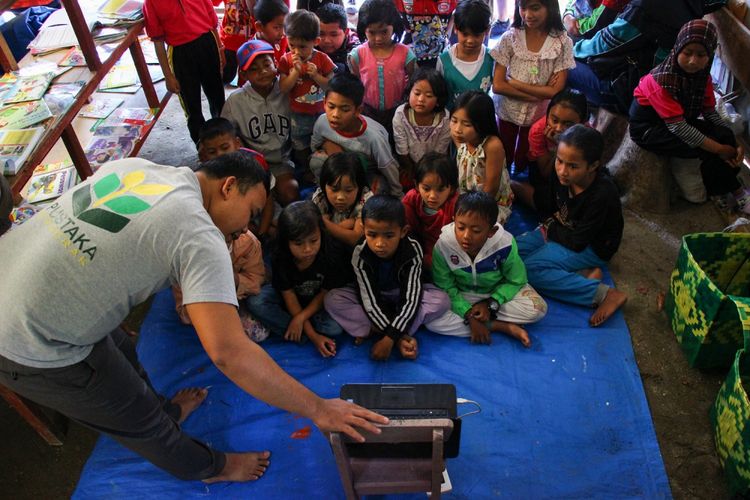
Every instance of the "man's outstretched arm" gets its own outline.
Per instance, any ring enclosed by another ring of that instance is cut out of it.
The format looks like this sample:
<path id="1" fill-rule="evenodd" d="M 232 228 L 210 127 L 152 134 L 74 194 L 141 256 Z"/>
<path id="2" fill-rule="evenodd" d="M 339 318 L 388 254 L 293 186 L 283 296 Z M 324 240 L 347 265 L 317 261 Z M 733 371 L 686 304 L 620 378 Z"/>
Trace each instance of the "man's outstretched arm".
<path id="1" fill-rule="evenodd" d="M 388 419 L 362 407 L 339 399 L 324 400 L 305 387 L 281 369 L 267 353 L 244 334 L 236 308 L 230 304 L 213 302 L 186 304 L 187 310 L 204 348 L 211 359 L 224 374 L 249 394 L 269 404 L 310 419 L 323 431 L 338 431 L 360 441 L 365 439 L 355 428 L 360 428 L 372 433 L 381 432 L 373 423 L 388 424 Z"/>

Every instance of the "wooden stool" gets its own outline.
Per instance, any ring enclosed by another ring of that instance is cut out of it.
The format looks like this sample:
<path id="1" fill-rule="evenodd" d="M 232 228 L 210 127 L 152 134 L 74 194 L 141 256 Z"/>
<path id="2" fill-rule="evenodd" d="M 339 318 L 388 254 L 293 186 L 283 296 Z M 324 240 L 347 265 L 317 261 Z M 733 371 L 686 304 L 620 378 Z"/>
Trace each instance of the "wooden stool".
<path id="1" fill-rule="evenodd" d="M 393 444 L 406 443 L 431 443 L 432 457 L 418 458 L 376 457 L 351 457 L 346 444 L 355 442 L 345 435 L 340 433 L 331 433 L 329 437 L 346 495 L 348 500 L 356 500 L 361 495 L 418 492 L 431 492 L 432 498 L 440 499 L 442 474 L 445 467 L 445 460 L 443 455 L 444 445 L 452 433 L 454 423 L 449 419 L 407 419 L 403 420 L 393 420 L 386 426 L 378 426 L 382 432 L 378 435 L 367 434 L 363 448 L 371 443 Z"/>
<path id="2" fill-rule="evenodd" d="M 614 156 L 606 165 L 610 173 L 620 189 L 623 196 L 623 204 L 633 209 L 659 213 L 667 213 L 670 207 L 671 187 L 672 180 L 669 157 L 657 155 L 641 148 L 633 142 L 627 132 Z"/>

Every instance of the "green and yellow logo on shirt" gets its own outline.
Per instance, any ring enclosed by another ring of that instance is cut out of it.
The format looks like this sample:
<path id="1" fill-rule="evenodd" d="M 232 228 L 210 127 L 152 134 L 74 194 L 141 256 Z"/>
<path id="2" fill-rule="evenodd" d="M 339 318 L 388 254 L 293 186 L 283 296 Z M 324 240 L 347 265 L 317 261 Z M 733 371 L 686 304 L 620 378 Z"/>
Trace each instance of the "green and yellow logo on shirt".
<path id="1" fill-rule="evenodd" d="M 127 174 L 121 180 L 116 173 L 109 174 L 96 182 L 82 187 L 73 193 L 72 201 L 74 216 L 83 221 L 113 233 L 117 233 L 125 227 L 131 220 L 126 215 L 132 215 L 148 210 L 152 205 L 133 195 L 148 196 L 164 194 L 174 190 L 173 186 L 162 184 L 144 184 L 145 173 L 139 170 Z M 92 187 L 96 200 L 92 201 Z"/>

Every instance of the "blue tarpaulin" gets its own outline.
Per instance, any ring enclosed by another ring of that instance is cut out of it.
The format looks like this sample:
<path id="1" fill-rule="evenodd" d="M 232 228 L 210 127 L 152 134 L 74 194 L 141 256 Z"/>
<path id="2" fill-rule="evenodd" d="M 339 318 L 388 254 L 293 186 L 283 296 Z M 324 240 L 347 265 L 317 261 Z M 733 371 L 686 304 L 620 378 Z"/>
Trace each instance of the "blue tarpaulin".
<path id="1" fill-rule="evenodd" d="M 453 486 L 449 499 L 511 498 L 670 498 L 671 494 L 626 325 L 620 312 L 598 329 L 588 327 L 589 310 L 551 301 L 546 319 L 528 327 L 534 345 L 529 349 L 500 334 L 493 334 L 492 346 L 475 346 L 466 339 L 442 337 L 420 330 L 420 358 L 414 362 L 396 359 L 381 364 L 369 360 L 369 343 L 356 347 L 348 337 L 339 339 L 337 357 L 323 360 L 310 343 L 301 346 L 270 339 L 262 345 L 283 368 L 315 392 L 326 397 L 337 397 L 342 384 L 356 382 L 435 382 L 456 384 L 458 396 L 479 402 L 483 411 L 464 420 L 459 458 L 449 459 L 447 467 Z M 140 497 L 169 498 L 311 498 L 332 499 L 344 497 L 331 449 L 322 434 L 307 420 L 274 408 L 247 395 L 218 371 L 205 354 L 192 327 L 182 326 L 175 315 L 170 291 L 158 293 L 142 328 L 138 348 L 140 359 L 157 390 L 169 396 L 183 387 L 210 386 L 208 398 L 183 425 L 184 431 L 225 451 L 271 450 L 271 466 L 259 482 L 206 484 L 175 479 L 105 436 L 101 438 L 87 463 L 73 497 L 78 499 Z M 459 414 L 474 409 L 469 405 L 461 405 Z M 312 425 L 312 432 L 306 439 L 304 429 Z"/>

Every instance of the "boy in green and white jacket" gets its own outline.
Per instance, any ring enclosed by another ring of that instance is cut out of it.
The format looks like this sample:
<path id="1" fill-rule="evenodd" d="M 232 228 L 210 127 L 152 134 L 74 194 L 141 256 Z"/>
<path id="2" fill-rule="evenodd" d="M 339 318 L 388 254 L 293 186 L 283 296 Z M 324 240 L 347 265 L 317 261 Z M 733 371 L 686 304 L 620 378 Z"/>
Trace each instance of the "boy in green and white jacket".
<path id="1" fill-rule="evenodd" d="M 543 318 L 547 310 L 547 304 L 527 282 L 526 269 L 519 256 L 514 238 L 496 222 L 498 209 L 496 202 L 484 192 L 471 191 L 460 196 L 456 204 L 454 222 L 443 227 L 440 237 L 433 250 L 432 272 L 435 285 L 444 290 L 451 298 L 451 310 L 438 319 L 430 323 L 430 330 L 440 334 L 456 336 L 470 336 L 473 343 L 490 344 L 490 331 L 499 331 L 517 339 L 527 348 L 531 343 L 527 331 L 519 325 L 536 322 Z"/>

